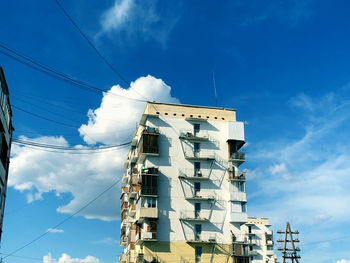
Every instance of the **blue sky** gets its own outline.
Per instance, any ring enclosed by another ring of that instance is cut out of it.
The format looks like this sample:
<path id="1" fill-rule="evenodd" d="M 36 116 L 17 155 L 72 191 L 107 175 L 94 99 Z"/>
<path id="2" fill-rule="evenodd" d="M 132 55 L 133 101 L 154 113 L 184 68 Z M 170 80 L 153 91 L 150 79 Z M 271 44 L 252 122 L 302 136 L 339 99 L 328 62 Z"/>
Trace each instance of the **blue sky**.
<path id="1" fill-rule="evenodd" d="M 274 229 L 282 228 L 287 220 L 300 231 L 303 262 L 350 262 L 348 241 L 350 237 L 349 151 L 350 81 L 350 26 L 348 1 L 314 1 L 310 0 L 262 1 L 165 1 L 116 0 L 93 1 L 60 1 L 66 9 L 100 51 L 126 79 L 129 85 L 124 84 L 97 55 L 65 17 L 54 1 L 9 1 L 2 3 L 0 21 L 1 36 L 0 41 L 62 72 L 118 94 L 139 98 L 140 94 L 153 100 L 215 106 L 212 76 L 215 71 L 219 106 L 237 109 L 238 119 L 245 122 L 247 160 L 243 167 L 248 170 L 248 215 L 269 217 Z M 13 146 L 1 252 L 8 253 L 21 246 L 69 215 L 121 176 L 121 165 L 125 157 L 125 149 L 91 156 L 47 153 Z M 117 144 L 129 140 L 145 103 L 85 91 L 37 72 L 0 54 L 0 63 L 5 72 L 13 105 L 35 113 L 76 127 L 62 126 L 32 117 L 13 108 L 14 136 L 63 145 L 86 145 Z M 116 188 L 97 202 L 37 242 L 21 251 L 16 255 L 37 258 L 34 262 L 108 263 L 116 261 L 116 256 L 122 251 L 119 245 L 119 196 Z M 3 261 L 14 263 L 29 262 L 28 258 L 11 257 Z"/>

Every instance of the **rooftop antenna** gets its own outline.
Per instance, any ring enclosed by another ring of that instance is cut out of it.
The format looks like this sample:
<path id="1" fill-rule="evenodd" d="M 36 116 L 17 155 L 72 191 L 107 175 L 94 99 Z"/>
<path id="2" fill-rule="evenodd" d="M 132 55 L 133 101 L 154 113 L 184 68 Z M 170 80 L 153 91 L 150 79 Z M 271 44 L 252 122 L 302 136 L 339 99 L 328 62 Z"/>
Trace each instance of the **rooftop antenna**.
<path id="1" fill-rule="evenodd" d="M 218 107 L 218 100 L 216 86 L 215 77 L 214 70 L 213 72 L 213 82 L 215 97 L 216 103 L 216 107 Z"/>

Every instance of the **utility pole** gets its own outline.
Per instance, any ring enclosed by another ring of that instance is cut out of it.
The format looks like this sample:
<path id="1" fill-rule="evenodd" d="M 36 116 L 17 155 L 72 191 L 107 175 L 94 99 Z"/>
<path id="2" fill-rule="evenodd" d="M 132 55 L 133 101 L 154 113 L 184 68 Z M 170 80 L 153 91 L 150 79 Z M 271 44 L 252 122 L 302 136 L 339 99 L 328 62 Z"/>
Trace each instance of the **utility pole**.
<path id="1" fill-rule="evenodd" d="M 300 242 L 298 238 L 293 238 L 293 234 L 298 236 L 299 232 L 300 231 L 293 231 L 291 230 L 289 222 L 286 222 L 285 232 L 280 230 L 276 232 L 279 234 L 283 234 L 284 235 L 284 239 L 280 239 L 276 242 L 283 243 L 283 247 L 279 247 L 277 251 L 282 251 L 283 256 L 282 257 L 282 263 L 285 263 L 287 259 L 291 259 L 291 263 L 299 263 L 300 255 L 299 257 L 298 253 L 300 250 L 300 248 L 295 246 L 295 242 L 296 243 Z M 290 242 L 291 248 L 289 245 Z"/>

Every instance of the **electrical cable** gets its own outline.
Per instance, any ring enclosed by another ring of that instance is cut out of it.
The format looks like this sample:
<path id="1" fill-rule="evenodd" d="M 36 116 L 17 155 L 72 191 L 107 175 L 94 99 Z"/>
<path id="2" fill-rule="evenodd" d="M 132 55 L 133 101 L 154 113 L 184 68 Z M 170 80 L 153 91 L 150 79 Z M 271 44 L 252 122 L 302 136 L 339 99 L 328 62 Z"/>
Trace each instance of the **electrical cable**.
<path id="1" fill-rule="evenodd" d="M 43 148 L 35 147 L 27 145 L 26 145 L 23 147 L 29 148 L 35 150 L 52 153 L 64 154 L 68 154 L 75 155 L 73 154 L 80 155 L 97 154 L 110 152 L 122 149 L 122 148 L 126 148 L 126 146 L 123 146 L 117 149 L 112 149 L 100 151 L 90 151 L 84 152 L 78 151 L 74 151 L 56 150 L 51 150 Z M 23 144 L 17 143 L 16 142 L 13 144 L 21 145 Z"/>
<path id="2" fill-rule="evenodd" d="M 87 42 L 90 46 L 96 53 L 108 66 L 119 78 L 121 80 L 127 85 L 129 85 L 128 81 L 116 70 L 113 66 L 101 53 L 89 39 L 85 34 L 75 22 L 72 18 L 60 3 L 58 0 L 55 0 L 55 1 L 57 5 L 68 19 L 72 24 L 78 31 L 80 34 Z"/>
<path id="3" fill-rule="evenodd" d="M 21 108 L 17 106 L 12 104 L 12 106 L 11 107 L 26 113 L 35 117 L 41 119 L 54 123 L 64 126 L 71 127 L 71 128 L 75 128 L 79 129 L 81 127 L 73 125 L 57 121 L 53 120 L 37 114 L 31 112 Z"/>
<path id="4" fill-rule="evenodd" d="M 102 54 L 97 48 L 90 40 L 87 36 L 73 19 L 68 13 L 64 7 L 60 4 L 59 0 L 55 0 L 56 3 L 61 10 L 74 27 L 77 29 L 80 34 L 87 42 L 90 46 L 96 53 L 105 63 L 119 78 L 121 80 L 127 85 L 129 85 L 129 83 L 120 73 Z M 141 94 L 135 90 L 132 90 L 136 93 L 148 101 L 150 100 Z"/>
<path id="5" fill-rule="evenodd" d="M 107 93 L 115 96 L 120 97 L 131 100 L 141 102 L 147 102 L 147 100 L 138 99 L 125 96 L 108 91 L 82 81 L 76 79 L 68 75 L 53 69 L 53 68 L 35 60 L 32 58 L 17 51 L 1 42 L 0 43 L 0 47 L 12 53 L 12 54 L 7 53 L 6 51 L 0 50 L 0 53 L 20 63 L 40 72 L 45 74 L 58 80 L 60 80 L 73 85 L 81 89 L 97 93 Z"/>
<path id="6" fill-rule="evenodd" d="M 116 148 L 129 145 L 132 143 L 130 142 L 123 143 L 116 145 L 110 145 L 95 147 L 82 148 L 78 148 L 66 146 L 49 144 L 37 142 L 36 141 L 17 139 L 19 138 L 13 138 L 12 141 L 13 142 L 18 144 L 27 145 L 35 147 L 50 149 L 64 150 L 75 151 L 98 151 L 107 149 Z"/>
<path id="7" fill-rule="evenodd" d="M 107 192 L 116 186 L 121 180 L 121 178 L 120 178 L 117 180 L 104 190 L 86 204 L 64 219 L 60 221 L 60 222 L 50 228 L 57 228 L 82 211 L 89 206 L 94 202 L 97 200 Z M 1 259 L 4 259 L 13 255 L 21 250 L 37 241 L 42 238 L 49 233 L 51 232 L 47 230 L 48 231 L 46 231 L 30 241 L 24 245 L 16 249 Z"/>

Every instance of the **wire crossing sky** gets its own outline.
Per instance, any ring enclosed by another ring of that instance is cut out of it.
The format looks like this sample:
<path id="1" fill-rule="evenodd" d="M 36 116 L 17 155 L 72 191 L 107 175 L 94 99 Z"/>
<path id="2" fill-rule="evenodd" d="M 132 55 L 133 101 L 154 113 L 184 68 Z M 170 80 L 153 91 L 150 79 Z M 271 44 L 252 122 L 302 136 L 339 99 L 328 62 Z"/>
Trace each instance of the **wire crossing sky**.
<path id="1" fill-rule="evenodd" d="M 122 177 L 128 146 L 142 115 L 146 101 L 152 101 L 223 107 L 237 109 L 237 120 L 245 122 L 246 157 L 248 216 L 268 217 L 274 230 L 281 229 L 288 220 L 299 232 L 302 261 L 313 263 L 350 263 L 350 253 L 345 239 L 350 235 L 348 204 L 350 200 L 348 175 L 350 171 L 349 159 L 350 73 L 350 22 L 348 18 L 349 3 L 345 1 L 288 0 L 284 1 L 224 1 L 214 4 L 210 1 L 105 0 L 101 1 L 23 1 L 2 3 L 0 50 L 0 64 L 3 68 L 9 88 L 13 114 L 14 136 L 6 201 L 1 253 L 4 257 L 45 232 L 45 236 L 3 261 L 14 263 L 24 263 L 33 258 L 44 263 L 67 262 L 102 263 L 113 262 L 122 250 L 119 246 L 120 224 L 119 187 L 112 188 L 78 214 L 74 213 Z M 65 224 L 52 228 L 67 217 L 71 217 Z"/>

